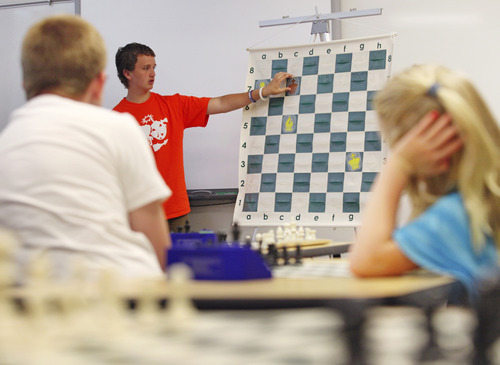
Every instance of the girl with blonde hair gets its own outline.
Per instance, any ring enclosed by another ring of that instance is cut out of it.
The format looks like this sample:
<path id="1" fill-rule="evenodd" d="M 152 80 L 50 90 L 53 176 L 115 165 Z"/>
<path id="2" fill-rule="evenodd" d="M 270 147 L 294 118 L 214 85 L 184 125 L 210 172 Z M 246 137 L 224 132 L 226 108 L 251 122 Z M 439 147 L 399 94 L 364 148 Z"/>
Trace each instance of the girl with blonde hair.
<path id="1" fill-rule="evenodd" d="M 356 242 L 351 249 L 350 259 L 352 272 L 357 276 L 366 277 L 397 275 L 419 267 L 456 277 L 465 287 L 472 298 L 477 294 L 477 286 L 481 279 L 498 265 L 497 246 L 500 242 L 500 129 L 485 103 L 475 88 L 465 76 L 441 66 L 417 65 L 392 78 L 376 97 L 375 104 L 382 133 L 391 150 L 387 162 L 372 188 L 373 193 L 364 213 L 362 224 Z M 412 205 L 411 219 L 403 226 L 397 227 L 397 212 L 403 192 L 408 192 Z"/>

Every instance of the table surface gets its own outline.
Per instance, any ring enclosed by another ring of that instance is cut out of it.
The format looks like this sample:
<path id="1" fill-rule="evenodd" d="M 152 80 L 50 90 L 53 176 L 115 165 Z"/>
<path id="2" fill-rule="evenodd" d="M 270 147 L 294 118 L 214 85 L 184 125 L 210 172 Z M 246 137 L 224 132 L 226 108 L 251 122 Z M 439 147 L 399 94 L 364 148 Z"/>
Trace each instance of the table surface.
<path id="1" fill-rule="evenodd" d="M 155 295 L 158 299 L 167 301 L 180 292 L 183 297 L 191 299 L 199 309 L 253 309 L 278 308 L 316 307 L 341 305 L 345 307 L 348 303 L 361 302 L 375 304 L 401 304 L 398 300 L 411 297 L 410 303 L 416 302 L 442 304 L 446 302 L 450 290 L 457 282 L 454 278 L 433 274 L 420 269 L 401 276 L 377 278 L 356 278 L 349 272 L 348 259 L 320 257 L 318 258 L 306 258 L 301 265 L 278 266 L 273 268 L 273 277 L 268 279 L 225 281 L 187 280 L 176 286 L 171 280 L 153 280 L 154 290 L 149 281 L 141 280 L 132 280 L 122 281 L 113 289 L 123 297 L 133 300 L 144 296 L 146 286 L 150 291 L 146 295 Z M 30 291 L 30 287 L 13 289 L 12 296 L 23 298 Z M 102 284 L 97 284 L 86 290 L 83 285 L 80 292 L 98 293 L 102 292 Z M 57 292 L 66 286 L 55 285 L 53 289 Z M 44 289 L 47 296 L 50 291 Z"/>
<path id="2" fill-rule="evenodd" d="M 194 281 L 186 284 L 186 293 L 193 299 L 215 299 L 220 298 L 243 299 L 306 299 L 310 298 L 335 299 L 359 299 L 382 298 L 406 295 L 425 290 L 448 285 L 456 281 L 451 277 L 436 275 L 421 271 L 417 271 L 402 276 L 378 278 L 357 278 L 352 276 L 306 277 L 275 277 L 271 279 L 240 281 Z M 331 259 L 331 265 L 345 265 L 345 259 Z M 167 289 L 170 284 L 166 283 Z"/>
<path id="3" fill-rule="evenodd" d="M 183 295 L 192 299 L 200 308 L 213 309 L 247 309 L 285 307 L 318 306 L 329 305 L 334 302 L 343 303 L 351 301 L 371 301 L 378 304 L 386 304 L 393 300 L 408 297 L 412 297 L 428 299 L 437 304 L 445 302 L 452 286 L 457 282 L 451 277 L 433 274 L 423 270 L 417 270 L 401 276 L 377 278 L 358 278 L 353 276 L 348 269 L 348 260 L 343 258 L 325 258 L 304 259 L 303 265 L 284 267 L 280 266 L 273 269 L 273 278 L 269 279 L 234 281 L 207 281 L 203 280 L 189 281 L 183 284 Z M 172 283 L 166 281 L 162 290 L 167 300 L 172 290 Z M 291 272 L 285 274 L 285 270 Z M 130 293 L 131 298 L 135 295 Z"/>

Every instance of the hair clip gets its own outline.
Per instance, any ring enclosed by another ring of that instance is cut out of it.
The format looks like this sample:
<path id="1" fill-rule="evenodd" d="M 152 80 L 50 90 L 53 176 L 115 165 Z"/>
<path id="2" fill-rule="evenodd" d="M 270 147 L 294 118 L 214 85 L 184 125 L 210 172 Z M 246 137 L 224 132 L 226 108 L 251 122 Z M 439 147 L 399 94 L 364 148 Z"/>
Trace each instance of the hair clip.
<path id="1" fill-rule="evenodd" d="M 437 91 L 440 87 L 441 86 L 440 84 L 436 82 L 427 90 L 426 94 L 431 97 L 436 98 L 437 98 Z"/>

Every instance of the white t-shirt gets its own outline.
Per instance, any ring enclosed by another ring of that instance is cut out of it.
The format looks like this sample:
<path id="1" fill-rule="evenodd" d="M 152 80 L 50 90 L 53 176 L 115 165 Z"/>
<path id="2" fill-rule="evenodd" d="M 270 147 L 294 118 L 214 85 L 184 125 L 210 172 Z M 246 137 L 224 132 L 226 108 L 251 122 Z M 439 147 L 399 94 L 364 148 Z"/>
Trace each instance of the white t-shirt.
<path id="1" fill-rule="evenodd" d="M 21 272 L 29 266 L 31 260 L 44 253 L 51 262 L 56 279 L 70 276 L 75 256 L 91 271 L 106 268 L 115 268 L 123 275 L 133 277 L 162 275 L 152 244 L 144 234 L 132 231 L 128 222 L 128 213 L 157 200 L 168 198 L 171 192 L 157 171 L 153 155 L 134 117 L 54 95 L 43 95 L 32 99 L 22 107 L 13 112 L 9 123 L 0 136 L 0 225 L 19 234 L 22 244 L 20 255 Z"/>

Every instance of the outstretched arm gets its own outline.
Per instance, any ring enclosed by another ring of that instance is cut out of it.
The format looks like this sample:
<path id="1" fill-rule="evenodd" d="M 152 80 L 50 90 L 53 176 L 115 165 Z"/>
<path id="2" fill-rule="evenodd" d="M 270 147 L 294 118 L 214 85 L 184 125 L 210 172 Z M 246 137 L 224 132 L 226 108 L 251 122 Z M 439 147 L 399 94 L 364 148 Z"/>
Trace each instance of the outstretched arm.
<path id="1" fill-rule="evenodd" d="M 417 265 L 407 258 L 392 239 L 392 233 L 396 226 L 396 216 L 399 203 L 402 193 L 411 175 L 424 176 L 430 176 L 439 174 L 448 170 L 450 157 L 461 148 L 462 142 L 455 127 L 451 122 L 451 117 L 445 114 L 436 119 L 436 114 L 432 112 L 427 115 L 411 130 L 395 144 L 386 166 L 377 178 L 373 188 L 369 203 L 366 208 L 358 236 L 355 243 L 351 248 L 350 255 L 351 270 L 355 275 L 368 277 L 373 276 L 386 276 L 399 274 L 417 267 Z"/>
<path id="2" fill-rule="evenodd" d="M 209 115 L 229 112 L 243 107 L 251 103 L 248 92 L 243 92 L 245 93 L 230 94 L 210 99 L 207 110 L 207 114 Z M 281 72 L 276 74 L 269 84 L 262 89 L 262 93 L 263 97 L 279 94 L 291 89 L 282 85 L 286 79 L 293 76 L 290 74 Z M 256 101 L 260 99 L 259 89 L 251 91 L 252 98 Z"/>

